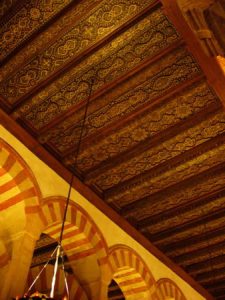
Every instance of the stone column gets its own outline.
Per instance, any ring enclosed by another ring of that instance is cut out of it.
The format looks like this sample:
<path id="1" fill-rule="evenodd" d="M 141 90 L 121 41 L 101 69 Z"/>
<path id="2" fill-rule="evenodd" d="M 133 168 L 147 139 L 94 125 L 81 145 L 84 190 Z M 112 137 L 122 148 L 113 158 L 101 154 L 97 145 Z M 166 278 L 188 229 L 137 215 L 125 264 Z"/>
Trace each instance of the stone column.
<path id="1" fill-rule="evenodd" d="M 34 250 L 37 238 L 26 232 L 22 232 L 13 236 L 10 241 L 7 242 L 8 246 L 7 248 L 11 250 L 11 257 L 4 275 L 1 279 L 2 283 L 2 288 L 0 292 L 0 299 L 10 299 L 17 295 L 21 295 L 24 293 L 24 289 L 26 284 L 27 277 L 31 263 Z"/>
<path id="2" fill-rule="evenodd" d="M 82 287 L 85 291 L 87 295 L 88 299 L 93 300 L 101 300 L 99 299 L 100 285 L 100 281 L 98 280 L 95 281 L 86 283 L 82 283 Z"/>
<path id="3" fill-rule="evenodd" d="M 102 280 L 101 279 L 100 287 L 100 291 L 99 300 L 107 300 L 108 298 L 108 289 L 110 282 Z"/>

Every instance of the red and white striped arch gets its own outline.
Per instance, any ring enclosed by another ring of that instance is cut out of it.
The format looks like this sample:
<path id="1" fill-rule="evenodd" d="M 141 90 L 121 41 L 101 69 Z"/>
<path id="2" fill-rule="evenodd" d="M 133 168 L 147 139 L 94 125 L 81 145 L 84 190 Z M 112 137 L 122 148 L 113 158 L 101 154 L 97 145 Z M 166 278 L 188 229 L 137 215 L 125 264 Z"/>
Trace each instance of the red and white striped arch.
<path id="1" fill-rule="evenodd" d="M 83 208 L 71 201 L 68 208 L 63 237 L 63 247 L 70 261 L 70 262 L 94 255 L 96 256 L 100 265 L 107 263 L 107 245 L 102 234 L 92 219 Z M 43 231 L 58 241 L 65 208 L 66 198 L 62 197 L 51 197 L 43 199 L 42 206 L 39 215 L 43 225 Z"/>
<path id="2" fill-rule="evenodd" d="M 109 248 L 109 263 L 112 273 L 112 278 L 116 281 L 123 293 L 126 299 L 150 299 L 150 291 L 154 286 L 155 281 L 151 273 L 146 265 L 139 255 L 135 251 L 130 248 L 126 246 L 121 245 L 117 245 Z"/>
<path id="3" fill-rule="evenodd" d="M 178 286 L 171 280 L 167 278 L 164 278 L 157 281 L 156 286 L 156 290 L 154 294 L 152 296 L 152 300 L 186 300 L 186 298 Z"/>
<path id="4" fill-rule="evenodd" d="M 38 280 L 37 280 L 32 289 L 32 292 L 38 291 L 41 293 L 45 294 L 49 294 L 51 289 L 51 283 L 53 272 L 54 267 L 52 265 L 48 265 L 43 271 L 40 276 Z M 70 293 L 70 299 L 73 300 L 88 300 L 88 299 L 85 292 L 79 284 L 74 275 L 70 274 L 67 277 L 67 280 L 68 286 Z M 67 295 L 64 280 L 64 276 L 63 271 L 59 268 L 57 275 L 55 290 L 55 299 L 62 299 L 62 296 Z M 42 270 L 43 266 L 37 266 L 32 268 L 31 268 L 28 275 L 28 281 L 27 290 L 41 270 Z"/>
<path id="5" fill-rule="evenodd" d="M 38 212 L 41 194 L 36 180 L 27 164 L 25 162 L 17 152 L 13 150 L 11 146 L 1 139 L 0 140 L 0 199 L 0 212 L 20 203 L 24 201 L 26 213 Z"/>

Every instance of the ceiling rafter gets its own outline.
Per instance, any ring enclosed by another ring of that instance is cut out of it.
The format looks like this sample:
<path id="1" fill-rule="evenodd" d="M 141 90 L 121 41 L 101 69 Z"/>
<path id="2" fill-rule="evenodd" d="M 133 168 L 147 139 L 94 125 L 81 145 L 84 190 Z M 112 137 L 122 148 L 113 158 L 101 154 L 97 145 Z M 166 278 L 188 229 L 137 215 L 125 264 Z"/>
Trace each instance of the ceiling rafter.
<path id="1" fill-rule="evenodd" d="M 111 90 L 117 86 L 121 84 L 137 73 L 141 71 L 149 65 L 160 59 L 162 57 L 168 53 L 169 53 L 173 50 L 185 44 L 183 42 L 180 38 L 179 40 L 175 42 L 170 46 L 169 46 L 163 51 L 157 54 L 149 59 L 147 59 L 136 67 L 125 73 L 125 74 L 113 81 L 108 84 L 101 86 L 101 88 L 95 92 L 93 92 L 91 96 L 90 101 L 93 101 L 99 97 L 100 97 L 106 94 Z M 55 126 L 59 124 L 67 118 L 74 114 L 79 110 L 84 108 L 87 100 L 87 98 L 86 98 L 79 103 L 74 105 L 67 111 L 61 114 L 45 126 L 38 131 L 40 135 L 40 136 L 44 134 L 49 130 Z M 68 148 L 68 152 L 62 155 L 67 155 L 72 152 Z"/>
<path id="2" fill-rule="evenodd" d="M 190 250 L 185 250 L 187 246 L 188 246 L 194 249 L 199 249 L 203 243 L 214 238 L 221 237 L 222 239 L 225 233 L 225 228 L 220 228 L 222 229 L 217 229 L 211 230 L 205 233 L 201 233 L 192 237 L 190 237 L 186 239 L 181 239 L 180 241 L 172 243 L 173 244 L 169 243 L 160 244 L 160 241 L 155 244 L 164 249 L 165 249 L 165 254 L 166 252 L 169 256 L 172 252 L 181 250 L 180 252 L 182 253 L 182 249 L 184 253 Z M 222 197 L 223 197 L 225 193 L 224 189 L 222 192 L 220 191 L 217 193 L 219 194 L 221 193 Z M 213 195 L 212 198 L 210 196 L 210 200 L 211 199 L 214 197 Z M 200 200 L 201 202 L 201 197 Z M 204 202 L 204 197 L 203 200 Z"/>
<path id="3" fill-rule="evenodd" d="M 169 193 L 173 193 L 187 186 L 191 186 L 199 182 L 205 181 L 204 180 L 206 176 L 213 176 L 215 171 L 216 171 L 218 175 L 220 173 L 224 173 L 224 164 L 222 163 L 221 165 L 214 167 L 209 170 L 204 171 L 196 176 L 184 180 L 184 181 L 180 182 L 168 187 L 163 190 L 149 196 L 145 197 L 125 206 L 121 209 L 120 213 L 124 216 L 126 217 L 130 211 L 136 207 L 136 210 L 141 208 L 146 205 L 150 202 L 159 201 L 160 198 L 165 197 L 165 195 L 169 195 Z M 193 199 L 189 199 L 190 203 Z"/>
<path id="4" fill-rule="evenodd" d="M 96 140 L 100 142 L 102 140 L 107 136 L 119 130 L 125 126 L 129 126 L 130 122 L 132 122 L 134 118 L 139 118 L 148 111 L 154 110 L 157 106 L 164 102 L 169 101 L 172 96 L 178 93 L 184 89 L 197 82 L 202 80 L 204 76 L 201 74 L 195 76 L 189 80 L 166 92 L 167 93 L 148 102 L 143 105 L 123 118 L 122 120 L 113 122 L 93 134 L 88 135 L 88 137 L 84 137 L 82 141 L 81 150 L 86 149 L 96 142 Z M 72 157 L 75 150 L 70 150 L 64 153 L 63 153 L 65 164 L 68 159 L 72 161 Z M 105 161 L 102 166 L 98 165 L 98 169 L 102 167 L 107 169 L 107 161 Z M 92 171 L 92 169 L 87 170 L 89 174 L 97 168 L 95 166 Z M 116 155 L 115 160 L 121 161 Z M 69 165 L 69 161 L 67 164 Z"/>
<path id="5" fill-rule="evenodd" d="M 38 83 L 38 85 L 34 86 L 33 89 L 28 92 L 23 96 L 18 99 L 14 104 L 12 109 L 12 113 L 13 112 L 18 109 L 21 104 L 23 103 L 23 104 L 42 89 L 52 82 L 58 77 L 63 74 L 67 71 L 73 66 L 82 60 L 87 56 L 96 51 L 102 47 L 107 43 L 111 41 L 117 36 L 121 33 L 128 29 L 130 27 L 136 22 L 142 18 L 151 11 L 151 10 L 160 5 L 158 0 L 154 0 L 153 2 L 140 12 L 136 15 L 131 18 L 122 25 L 117 28 L 112 32 L 102 39 L 89 47 L 81 53 L 74 57 L 68 62 L 66 63 L 61 67 L 56 70 L 45 79 Z"/>
<path id="6" fill-rule="evenodd" d="M 185 120 L 180 121 L 179 123 L 171 126 L 160 132 L 154 136 L 148 138 L 136 145 L 132 148 L 129 148 L 126 152 L 122 152 L 121 154 L 114 157 L 115 158 L 108 159 L 108 161 L 103 161 L 100 165 L 92 167 L 93 169 L 88 170 L 88 174 L 85 179 L 85 183 L 91 183 L 96 177 L 105 172 L 109 170 L 124 161 L 124 156 L 128 160 L 141 153 L 142 153 L 148 149 L 153 147 L 165 141 L 174 136 L 180 132 L 185 130 L 199 123 L 202 119 L 208 115 L 215 113 L 219 107 L 216 103 L 208 106 L 205 110 L 195 114 L 195 115 L 190 117 Z M 106 198 L 112 194 L 116 193 L 118 190 L 123 189 L 123 185 L 125 185 L 131 181 L 133 181 L 133 179 L 123 183 L 118 186 L 114 186 L 113 188 L 106 191 Z"/>
<path id="7" fill-rule="evenodd" d="M 151 225 L 153 226 L 154 225 L 160 222 L 163 222 L 173 217 L 175 213 L 177 215 L 178 215 L 192 210 L 197 208 L 202 209 L 200 208 L 205 206 L 204 205 L 213 201 L 219 198 L 225 197 L 225 187 L 218 191 L 214 191 L 210 194 L 202 196 L 203 197 L 198 197 L 187 203 L 182 205 L 178 205 L 177 207 L 161 212 L 157 214 L 141 220 L 137 223 L 138 228 L 142 229 Z M 185 245 L 195 244 L 196 242 L 200 240 L 205 239 L 205 235 L 207 236 L 207 234 L 201 234 L 199 237 L 191 237 L 185 240 L 175 243 L 174 242 L 171 250 L 170 246 L 165 244 L 166 252 L 167 253 L 169 254 L 174 248 L 179 249 L 185 247 Z M 225 228 L 224 231 L 225 233 Z"/>
<path id="8" fill-rule="evenodd" d="M 77 5 L 77 3 L 82 0 L 78 0 L 76 3 L 72 1 L 67 5 L 59 11 L 48 20 L 47 21 L 42 23 L 39 27 L 32 31 L 33 32 L 29 35 L 21 42 L 9 53 L 8 53 L 6 57 L 5 56 L 1 62 L 1 65 L 5 65 L 10 59 L 20 51 L 22 51 L 24 47 L 30 43 L 37 35 L 42 33 L 44 31 L 51 25 L 53 25 L 54 21 L 56 20 L 65 14 L 68 10 L 73 9 L 73 7 Z M 11 17 L 24 6 L 25 3 L 30 4 L 30 0 L 23 0 L 21 1 L 17 1 L 15 5 L 13 7 L 14 12 L 10 10 L 10 12 L 3 21 L 5 23 L 10 20 Z"/>

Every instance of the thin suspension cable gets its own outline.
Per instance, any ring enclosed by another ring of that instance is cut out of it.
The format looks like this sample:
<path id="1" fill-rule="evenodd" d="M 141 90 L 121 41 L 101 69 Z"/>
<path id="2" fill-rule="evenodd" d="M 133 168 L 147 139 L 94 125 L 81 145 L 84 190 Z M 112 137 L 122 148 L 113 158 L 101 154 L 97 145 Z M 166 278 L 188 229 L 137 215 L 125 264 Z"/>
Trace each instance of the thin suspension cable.
<path id="1" fill-rule="evenodd" d="M 50 296 L 50 298 L 54 298 L 54 294 L 56 279 L 57 272 L 58 268 L 58 264 L 60 253 L 61 246 L 60 243 L 57 247 L 56 262 L 55 260 L 54 270 L 52 282 Z"/>
<path id="2" fill-rule="evenodd" d="M 94 80 L 92 77 L 90 84 L 90 86 L 89 95 L 86 103 L 84 116 L 83 118 L 83 122 L 82 122 L 80 134 L 78 142 L 77 150 L 75 158 L 75 162 L 74 164 L 76 167 L 78 157 L 79 155 L 80 149 L 84 128 L 87 115 L 88 108 L 92 92 L 93 84 L 94 84 Z"/>
<path id="3" fill-rule="evenodd" d="M 76 166 L 77 164 L 77 160 L 79 155 L 82 138 L 87 114 L 89 103 L 91 97 L 94 80 L 95 79 L 91 79 L 91 83 L 88 98 L 86 103 L 85 110 L 83 120 L 81 127 L 81 129 L 77 147 L 77 151 L 75 157 L 75 161 L 74 165 Z M 62 240 L 63 236 L 64 229 L 66 218 L 69 202 L 74 176 L 72 172 L 72 176 L 71 176 L 69 189 L 66 202 L 66 205 L 63 218 L 62 226 L 60 235 L 59 244 L 61 245 Z"/>
<path id="4" fill-rule="evenodd" d="M 30 294 L 29 293 L 36 282 L 39 278 L 42 273 L 49 263 L 56 251 L 56 260 L 54 268 L 54 272 L 52 282 L 50 297 L 54 297 L 54 293 L 56 278 L 58 266 L 58 260 L 61 255 L 63 274 L 64 272 L 64 279 L 68 297 L 69 300 L 69 293 L 68 284 L 65 272 L 64 261 L 62 247 L 62 241 L 65 223 L 68 208 L 71 191 L 73 183 L 74 176 L 73 173 L 72 173 L 66 203 L 63 219 L 60 235 L 59 242 L 58 244 L 52 253 L 49 259 L 37 275 L 32 283 L 28 289 L 26 294 Z M 88 107 L 90 100 L 92 92 L 93 85 L 94 83 L 94 79 L 91 79 L 90 84 L 90 88 L 88 98 L 86 103 L 84 115 L 82 123 L 81 128 L 80 134 L 78 142 L 77 151 L 75 157 L 75 161 L 74 165 L 76 166 L 78 157 L 80 150 L 83 133 L 85 124 L 85 119 L 86 121 Z"/>
<path id="5" fill-rule="evenodd" d="M 39 278 L 42 273 L 47 266 L 51 260 L 53 256 L 58 248 L 58 244 L 52 253 L 49 259 L 45 264 L 38 274 L 37 275 L 34 280 L 31 284 L 29 288 L 28 289 L 26 294 L 30 294 L 29 293 L 36 282 Z"/>
<path id="6" fill-rule="evenodd" d="M 68 300 L 69 300 L 70 296 L 68 284 L 66 273 L 65 268 L 64 258 L 63 254 L 63 250 L 61 247 L 61 252 L 60 257 L 61 255 L 62 268 L 64 276 L 64 280 L 67 294 Z"/>
<path id="7" fill-rule="evenodd" d="M 73 172 L 70 180 L 70 182 L 69 189 L 67 197 L 65 209 L 63 219 L 62 226 L 60 234 L 59 244 L 61 245 L 63 236 L 64 229 L 66 217 L 69 203 L 70 196 L 73 183 L 73 177 L 74 179 Z"/>
<path id="8" fill-rule="evenodd" d="M 55 266 L 54 267 L 54 271 L 50 296 L 53 298 L 54 297 L 54 293 L 56 278 L 58 267 L 58 261 L 62 248 L 62 243 L 63 235 L 65 224 L 70 197 L 73 184 L 74 175 L 72 174 L 70 182 L 69 189 L 66 202 L 61 230 L 60 235 L 59 242 L 57 250 Z M 80 150 L 82 138 L 86 120 L 88 107 L 92 92 L 92 89 L 94 81 L 95 80 L 91 79 L 90 88 L 88 98 L 86 103 L 84 115 L 81 127 L 80 135 L 78 140 L 77 151 L 75 155 L 75 161 L 74 165 L 76 166 L 77 165 L 77 161 Z M 67 280 L 66 282 L 66 287 L 68 290 Z M 63 259 L 62 261 L 62 265 L 64 263 Z"/>

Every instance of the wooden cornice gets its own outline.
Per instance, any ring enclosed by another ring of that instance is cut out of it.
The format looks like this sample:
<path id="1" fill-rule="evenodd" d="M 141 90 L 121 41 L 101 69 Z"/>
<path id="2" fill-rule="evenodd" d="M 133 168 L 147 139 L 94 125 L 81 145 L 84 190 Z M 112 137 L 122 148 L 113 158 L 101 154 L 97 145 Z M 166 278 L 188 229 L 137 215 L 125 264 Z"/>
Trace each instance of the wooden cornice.
<path id="1" fill-rule="evenodd" d="M 40 82 L 39 82 L 37 86 L 34 86 L 34 88 L 16 101 L 13 107 L 13 111 L 17 111 L 15 110 L 23 103 L 24 103 L 37 93 L 42 89 L 51 83 L 58 77 L 64 74 L 75 65 L 81 61 L 86 57 L 89 56 L 96 51 L 111 41 L 120 34 L 122 33 L 145 16 L 147 14 L 155 7 L 160 5 L 159 0 L 155 0 L 154 2 L 133 17 L 122 25 L 117 28 L 105 37 L 100 40 L 93 45 L 92 45 L 81 53 L 74 57 L 69 61 L 57 70 L 50 75 L 45 79 Z"/>
<path id="2" fill-rule="evenodd" d="M 153 255 L 156 257 L 191 286 L 204 297 L 209 300 L 214 300 L 214 298 L 200 285 L 181 268 L 175 264 L 167 257 L 146 238 L 139 232 L 133 227 L 124 219 L 112 209 L 99 197 L 87 186 L 82 183 L 78 178 L 74 178 L 73 187 L 76 190 L 84 197 L 99 209 L 103 213 L 129 235 L 140 244 Z M 71 178 L 71 173 L 58 161 L 54 158 L 33 138 L 11 118 L 7 114 L 0 110 L 0 116 L 1 124 L 9 131 L 27 147 L 31 151 L 41 159 L 60 176 L 69 183 Z"/>

